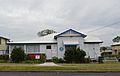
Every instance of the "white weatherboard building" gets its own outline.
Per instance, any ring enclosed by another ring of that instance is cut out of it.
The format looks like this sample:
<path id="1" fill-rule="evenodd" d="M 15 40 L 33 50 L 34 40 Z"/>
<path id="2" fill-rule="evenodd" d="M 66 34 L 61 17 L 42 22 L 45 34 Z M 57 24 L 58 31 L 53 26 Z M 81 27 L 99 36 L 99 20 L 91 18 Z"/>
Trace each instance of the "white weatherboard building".
<path id="1" fill-rule="evenodd" d="M 33 40 L 21 42 L 10 42 L 8 43 L 9 47 L 9 53 L 10 55 L 14 47 L 22 47 L 20 48 L 24 49 L 25 53 L 28 54 L 33 54 L 37 56 L 38 58 L 38 54 L 44 53 L 45 55 L 46 53 L 46 58 L 48 59 L 52 59 L 52 57 L 54 57 L 63 58 L 64 56 L 64 55 L 66 48 L 73 47 L 78 47 L 82 49 L 86 52 L 87 56 L 90 56 L 90 58 L 95 59 L 99 58 L 97 57 L 100 56 L 100 46 L 102 42 L 101 40 L 97 38 L 89 37 L 86 35 L 75 30 L 71 29 L 65 31 L 64 32 L 58 33 L 49 34 L 49 35 L 41 37 L 38 38 Z"/>

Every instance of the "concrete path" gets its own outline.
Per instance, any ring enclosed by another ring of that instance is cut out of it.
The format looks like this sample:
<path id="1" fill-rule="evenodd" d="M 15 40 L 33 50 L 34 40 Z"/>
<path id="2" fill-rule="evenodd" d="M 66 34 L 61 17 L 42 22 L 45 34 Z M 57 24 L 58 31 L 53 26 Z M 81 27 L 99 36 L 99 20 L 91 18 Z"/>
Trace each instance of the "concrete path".
<path id="1" fill-rule="evenodd" d="M 37 64 L 34 66 L 61 66 L 59 65 L 58 65 L 52 62 L 46 62 L 42 64 Z"/>

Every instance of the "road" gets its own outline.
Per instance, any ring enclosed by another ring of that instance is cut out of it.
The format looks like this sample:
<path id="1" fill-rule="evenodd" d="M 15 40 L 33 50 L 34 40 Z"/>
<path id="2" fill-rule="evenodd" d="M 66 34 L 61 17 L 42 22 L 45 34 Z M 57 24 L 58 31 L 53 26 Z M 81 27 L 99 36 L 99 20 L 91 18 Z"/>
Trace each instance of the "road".
<path id="1" fill-rule="evenodd" d="M 120 76 L 120 72 L 113 73 L 111 72 L 107 72 L 105 73 L 106 72 L 102 73 L 92 73 L 88 72 L 90 73 L 83 72 L 85 73 L 79 72 L 0 72 L 0 76 Z"/>

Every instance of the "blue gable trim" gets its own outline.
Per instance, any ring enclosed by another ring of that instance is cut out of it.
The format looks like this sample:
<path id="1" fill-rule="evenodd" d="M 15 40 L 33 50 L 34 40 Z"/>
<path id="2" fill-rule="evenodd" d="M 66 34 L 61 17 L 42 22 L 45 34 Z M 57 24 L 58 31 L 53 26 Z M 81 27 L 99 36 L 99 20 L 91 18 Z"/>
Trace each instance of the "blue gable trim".
<path id="1" fill-rule="evenodd" d="M 69 29 L 59 34 L 54 37 L 55 39 L 59 36 L 69 31 L 72 31 L 77 33 L 78 34 L 82 35 L 83 38 L 87 36 L 88 35 L 83 34 L 72 29 Z"/>

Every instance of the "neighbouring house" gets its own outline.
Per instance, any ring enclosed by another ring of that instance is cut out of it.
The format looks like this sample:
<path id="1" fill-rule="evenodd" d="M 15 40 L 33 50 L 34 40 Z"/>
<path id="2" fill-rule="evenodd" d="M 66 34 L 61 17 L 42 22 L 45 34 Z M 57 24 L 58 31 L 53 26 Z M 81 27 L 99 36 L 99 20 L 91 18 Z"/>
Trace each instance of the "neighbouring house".
<path id="1" fill-rule="evenodd" d="M 24 48 L 24 50 L 26 54 L 34 56 L 35 58 L 39 58 L 40 53 L 41 54 L 45 54 L 46 55 L 46 59 L 52 59 L 52 57 L 64 58 L 64 55 L 66 48 L 75 47 L 77 48 L 78 47 L 84 50 L 85 50 L 85 51 L 88 57 L 89 55 L 91 59 L 97 59 L 98 57 L 99 55 L 100 57 L 100 46 L 102 42 L 99 38 L 91 37 L 79 32 L 80 31 L 72 30 L 74 29 L 70 29 L 65 31 L 64 31 L 60 33 L 56 33 L 50 34 L 46 36 L 36 38 L 32 40 L 25 41 L 19 42 L 8 42 L 9 48 L 9 55 L 10 55 L 14 47 L 21 47 L 23 50 Z"/>
<path id="2" fill-rule="evenodd" d="M 111 56 L 112 54 L 112 47 L 106 46 L 108 47 L 104 47 L 107 49 L 103 50 L 102 48 L 102 46 L 100 50 L 102 56 Z"/>
<path id="3" fill-rule="evenodd" d="M 112 44 L 112 54 L 115 55 L 120 55 L 120 42 L 116 42 Z"/>
<path id="4" fill-rule="evenodd" d="M 4 37 L 0 36 L 0 55 L 7 54 L 8 54 L 8 50 L 6 49 L 8 49 L 7 42 L 9 42 L 9 39 Z"/>

